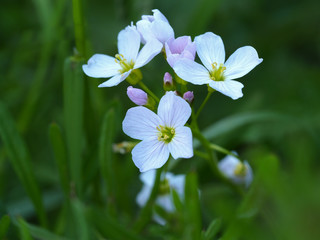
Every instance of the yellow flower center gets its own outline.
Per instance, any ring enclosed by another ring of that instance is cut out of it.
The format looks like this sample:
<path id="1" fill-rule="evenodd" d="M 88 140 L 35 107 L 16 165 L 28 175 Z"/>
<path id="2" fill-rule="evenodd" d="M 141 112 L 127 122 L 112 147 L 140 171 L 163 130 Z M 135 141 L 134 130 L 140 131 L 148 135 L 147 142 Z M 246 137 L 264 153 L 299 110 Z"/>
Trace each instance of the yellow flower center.
<path id="1" fill-rule="evenodd" d="M 175 129 L 171 127 L 165 126 L 161 126 L 161 125 L 157 127 L 158 132 L 159 130 L 158 136 L 158 140 L 161 141 L 162 141 L 167 144 L 171 142 L 171 141 L 175 135 Z"/>
<path id="2" fill-rule="evenodd" d="M 212 65 L 212 69 L 209 73 L 211 79 L 215 81 L 224 81 L 225 78 L 223 73 L 226 69 L 226 67 L 222 64 L 221 63 L 218 68 L 218 65 L 215 61 Z"/>
<path id="3" fill-rule="evenodd" d="M 246 173 L 247 173 L 247 169 L 245 165 L 244 164 L 240 162 L 241 163 L 238 163 L 234 171 L 235 176 L 241 177 L 245 177 Z"/>
<path id="4" fill-rule="evenodd" d="M 131 69 L 133 69 L 134 65 L 134 62 L 132 60 L 129 62 L 126 60 L 122 54 L 116 54 L 115 57 L 116 58 L 115 61 L 116 63 L 121 64 L 119 65 L 123 68 L 120 70 L 119 71 L 121 74 L 127 72 Z"/>
<path id="5" fill-rule="evenodd" d="M 165 178 L 164 180 L 160 182 L 159 189 L 159 195 L 165 195 L 170 193 L 170 187 L 168 179 Z"/>

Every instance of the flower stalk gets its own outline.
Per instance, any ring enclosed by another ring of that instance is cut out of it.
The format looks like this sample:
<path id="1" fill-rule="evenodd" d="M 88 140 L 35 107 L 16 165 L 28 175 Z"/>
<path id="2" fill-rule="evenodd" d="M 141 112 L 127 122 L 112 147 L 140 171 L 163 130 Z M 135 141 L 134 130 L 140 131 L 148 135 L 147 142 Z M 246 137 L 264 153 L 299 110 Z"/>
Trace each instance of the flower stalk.
<path id="1" fill-rule="evenodd" d="M 138 83 L 141 88 L 146 92 L 158 103 L 159 103 L 159 99 L 146 85 L 141 81 Z"/>

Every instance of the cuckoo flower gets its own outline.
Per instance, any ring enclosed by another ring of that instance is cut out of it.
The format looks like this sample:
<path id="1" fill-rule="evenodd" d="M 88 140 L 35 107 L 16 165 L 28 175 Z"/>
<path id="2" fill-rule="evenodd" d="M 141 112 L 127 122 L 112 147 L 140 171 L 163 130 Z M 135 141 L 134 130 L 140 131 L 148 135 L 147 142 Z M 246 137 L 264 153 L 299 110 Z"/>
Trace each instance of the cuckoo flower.
<path id="1" fill-rule="evenodd" d="M 184 200 L 184 195 L 185 175 L 174 175 L 169 172 L 167 172 L 164 179 L 160 182 L 159 193 L 156 199 L 155 203 L 162 208 L 167 212 L 171 213 L 175 211 L 175 207 L 173 202 L 172 189 L 176 191 L 182 201 Z M 143 183 L 143 187 L 137 196 L 136 199 L 137 204 L 141 207 L 145 205 L 150 196 L 155 180 L 156 170 L 151 170 L 140 174 L 140 179 Z M 160 224 L 163 225 L 166 223 L 165 220 L 155 213 L 153 216 L 154 220 Z"/>
<path id="2" fill-rule="evenodd" d="M 249 46 L 242 47 L 236 50 L 225 63 L 225 50 L 221 37 L 210 32 L 208 32 L 195 38 L 197 53 L 203 64 L 203 66 L 189 59 L 183 59 L 177 62 L 173 67 L 177 75 L 181 78 L 196 85 L 209 84 L 210 87 L 230 97 L 235 100 L 243 96 L 242 92 L 243 84 L 233 80 L 241 77 L 245 75 L 249 72 L 262 61 L 253 47 Z"/>
<path id="3" fill-rule="evenodd" d="M 118 34 L 118 51 L 119 53 L 115 55 L 115 58 L 107 55 L 99 54 L 95 54 L 88 60 L 88 64 L 83 65 L 83 70 L 85 74 L 91 77 L 98 78 L 107 78 L 111 77 L 110 79 L 99 85 L 99 87 L 109 87 L 117 85 L 128 77 L 134 70 L 139 68 L 147 64 L 155 56 L 161 51 L 162 45 L 157 41 L 149 41 L 139 52 L 140 44 L 140 35 L 135 26 L 128 26 Z"/>
<path id="4" fill-rule="evenodd" d="M 169 39 L 174 37 L 174 32 L 168 21 L 164 15 L 157 9 L 155 9 L 151 11 L 153 11 L 153 15 L 144 15 L 142 16 L 142 20 L 140 20 L 136 23 L 138 31 L 139 31 L 142 37 L 142 42 L 145 43 L 151 40 L 155 39 L 163 44 Z"/>
<path id="5" fill-rule="evenodd" d="M 221 172 L 228 178 L 232 181 L 237 184 L 245 184 L 246 187 L 248 187 L 252 181 L 253 177 L 252 169 L 248 163 L 248 162 L 244 161 L 243 163 L 238 159 L 235 157 L 231 155 L 227 155 L 224 159 L 219 162 L 218 166 Z"/>
<path id="6" fill-rule="evenodd" d="M 124 133 L 131 137 L 142 141 L 136 145 L 132 151 L 132 159 L 141 172 L 162 167 L 167 162 L 170 153 L 174 159 L 181 158 L 189 158 L 193 156 L 192 135 L 191 131 L 189 127 L 184 126 L 191 114 L 191 109 L 188 103 L 183 99 L 175 95 L 174 92 L 167 92 L 161 99 L 158 107 L 157 114 L 146 108 L 141 106 L 130 108 L 127 112 L 122 124 Z"/>
<path id="7" fill-rule="evenodd" d="M 193 61 L 195 58 L 196 51 L 196 47 L 195 43 L 191 41 L 191 37 L 189 36 L 183 36 L 176 39 L 170 38 L 165 44 L 165 48 L 167 59 L 167 61 L 172 68 L 176 62 L 181 59 L 185 58 L 189 59 Z"/>

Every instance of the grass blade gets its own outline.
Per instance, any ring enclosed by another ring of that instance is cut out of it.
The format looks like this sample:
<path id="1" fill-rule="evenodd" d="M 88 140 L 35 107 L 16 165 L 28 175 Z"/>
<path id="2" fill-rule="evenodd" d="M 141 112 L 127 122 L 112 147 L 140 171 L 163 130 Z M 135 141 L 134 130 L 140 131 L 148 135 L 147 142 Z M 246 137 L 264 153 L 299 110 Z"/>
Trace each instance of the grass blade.
<path id="1" fill-rule="evenodd" d="M 114 137 L 115 113 L 114 109 L 110 109 L 105 115 L 103 123 L 100 137 L 99 150 L 99 158 L 101 173 L 106 185 L 107 189 L 107 198 L 110 204 L 108 205 L 113 205 L 115 194 L 115 176 L 113 170 L 114 169 L 113 158 L 112 145 Z M 116 209 L 110 209 L 112 213 Z"/>
<path id="2" fill-rule="evenodd" d="M 0 239 L 6 239 L 5 237 L 8 231 L 10 224 L 10 217 L 7 215 L 5 215 L 1 218 L 0 223 Z"/>
<path id="3" fill-rule="evenodd" d="M 38 215 L 40 221 L 43 226 L 47 225 L 46 224 L 46 216 L 44 207 L 40 191 L 35 178 L 30 159 L 28 155 L 26 147 L 15 126 L 14 122 L 6 108 L 1 102 L 0 105 L 0 135 L 4 144 L 5 149 L 9 159 L 14 169 L 26 191 L 32 201 Z"/>
<path id="4" fill-rule="evenodd" d="M 190 239 L 195 240 L 200 239 L 201 227 L 202 227 L 201 220 L 200 206 L 199 197 L 198 186 L 197 177 L 196 173 L 192 172 L 192 173 L 187 174 L 186 178 L 185 189 L 185 233 L 188 234 L 185 239 Z"/>
<path id="5" fill-rule="evenodd" d="M 49 134 L 50 140 L 52 145 L 59 174 L 61 185 L 66 198 L 67 196 L 68 198 L 69 190 L 69 178 L 68 174 L 67 157 L 65 145 L 64 141 L 62 136 L 61 129 L 56 123 L 52 123 L 49 128 Z"/>
<path id="6" fill-rule="evenodd" d="M 50 240 L 70 240 L 64 237 L 61 237 L 45 229 L 28 223 L 21 218 L 20 219 L 19 217 L 18 222 L 20 229 L 23 228 L 23 231 L 25 231 L 29 234 L 29 238 L 25 238 L 28 239 L 33 239 L 31 236 L 37 239 Z"/>
<path id="7" fill-rule="evenodd" d="M 81 196 L 82 192 L 82 165 L 83 167 L 81 152 L 82 154 L 83 132 L 83 97 L 84 75 L 82 71 L 82 66 L 83 62 L 73 57 L 70 57 L 66 59 L 64 67 L 64 110 L 66 139 L 66 143 L 68 152 L 69 168 L 70 170 L 71 180 L 75 186 L 77 194 Z"/>

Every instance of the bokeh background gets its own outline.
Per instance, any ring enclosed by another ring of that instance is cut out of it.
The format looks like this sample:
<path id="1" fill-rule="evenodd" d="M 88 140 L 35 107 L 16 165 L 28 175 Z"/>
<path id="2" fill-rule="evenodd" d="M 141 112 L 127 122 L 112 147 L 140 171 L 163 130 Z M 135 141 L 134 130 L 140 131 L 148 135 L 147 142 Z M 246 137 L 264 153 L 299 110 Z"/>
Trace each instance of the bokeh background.
<path id="1" fill-rule="evenodd" d="M 216 92 L 200 116 L 199 126 L 211 141 L 231 150 L 235 150 L 252 165 L 256 179 L 244 197 L 237 196 L 229 187 L 213 178 L 205 162 L 196 158 L 180 161 L 172 171 L 176 173 L 194 172 L 198 177 L 198 186 L 201 191 L 201 229 L 205 230 L 213 219 L 220 219 L 222 224 L 215 239 L 319 239 L 320 205 L 320 49 L 320 2 L 316 0 L 244 0 L 240 1 L 198 0 L 159 1 L 145 0 L 83 0 L 86 43 L 85 61 L 95 53 L 113 55 L 117 53 L 117 34 L 124 27 L 139 20 L 142 14 L 151 14 L 151 9 L 157 8 L 165 15 L 174 29 L 176 37 L 186 35 L 194 37 L 208 31 L 214 32 L 222 37 L 228 58 L 237 48 L 247 45 L 253 46 L 265 61 L 240 80 L 244 85 L 244 97 L 235 101 Z M 2 0 L 0 11 L 0 119 L 0 215 L 4 239 L 33 239 L 20 237 L 32 236 L 36 239 L 47 239 L 39 237 L 34 226 L 71 239 L 138 239 L 111 232 L 112 223 L 129 229 L 139 210 L 134 198 L 142 186 L 138 178 L 139 173 L 131 160 L 130 154 L 122 155 L 111 153 L 113 178 L 112 186 L 113 200 L 105 200 L 105 186 L 99 164 L 103 137 L 112 123 L 112 143 L 130 139 L 122 133 L 121 123 L 127 109 L 133 105 L 126 96 L 127 82 L 112 88 L 96 88 L 103 79 L 89 79 L 79 72 L 74 75 L 82 82 L 83 93 L 76 97 L 82 107 L 72 113 L 73 105 L 68 104 L 70 94 L 80 89 L 65 83 L 70 64 L 64 60 L 76 54 L 71 1 L 57 0 L 10 1 Z M 72 188 L 62 186 L 59 166 L 66 166 L 66 173 L 73 172 L 72 164 L 58 165 L 52 136 L 57 128 L 68 152 L 77 149 L 70 158 L 79 159 L 78 176 L 81 181 L 81 194 L 75 196 L 70 193 L 64 194 L 64 188 L 72 192 Z M 145 83 L 159 96 L 163 95 L 162 82 L 163 74 L 171 69 L 159 54 L 150 64 L 142 68 Z M 151 239 L 190 239 L 181 223 L 177 223 L 164 227 L 151 223 L 141 236 Z M 199 106 L 206 95 L 206 86 L 188 86 L 195 94 L 194 107 Z M 44 200 L 43 210 L 35 210 L 34 203 L 38 191 L 28 185 L 29 181 L 33 182 Z M 116 213 L 111 220 L 98 211 L 115 205 Z M 78 199 L 74 206 L 79 212 L 68 212 L 68 197 Z M 45 212 L 47 220 L 38 221 L 39 211 Z M 72 222 L 72 216 L 78 216 L 79 221 Z M 73 146 L 70 135 L 77 139 Z"/>

